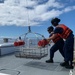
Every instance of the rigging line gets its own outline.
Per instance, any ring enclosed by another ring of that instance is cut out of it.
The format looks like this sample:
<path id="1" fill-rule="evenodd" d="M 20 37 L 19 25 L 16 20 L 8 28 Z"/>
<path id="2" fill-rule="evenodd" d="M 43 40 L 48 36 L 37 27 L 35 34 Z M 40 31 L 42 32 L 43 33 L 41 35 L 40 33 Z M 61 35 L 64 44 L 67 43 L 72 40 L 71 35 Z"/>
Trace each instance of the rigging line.
<path id="1" fill-rule="evenodd" d="M 35 9 L 34 11 L 35 7 L 35 5 L 33 10 L 36 15 L 37 16 L 38 15 L 36 11 Z M 39 0 L 35 0 L 37 1 Z"/>
<path id="2" fill-rule="evenodd" d="M 30 26 L 29 15 L 28 9 L 27 9 L 28 21 L 28 26 Z M 28 5 L 28 1 L 26 0 L 26 4 Z"/>

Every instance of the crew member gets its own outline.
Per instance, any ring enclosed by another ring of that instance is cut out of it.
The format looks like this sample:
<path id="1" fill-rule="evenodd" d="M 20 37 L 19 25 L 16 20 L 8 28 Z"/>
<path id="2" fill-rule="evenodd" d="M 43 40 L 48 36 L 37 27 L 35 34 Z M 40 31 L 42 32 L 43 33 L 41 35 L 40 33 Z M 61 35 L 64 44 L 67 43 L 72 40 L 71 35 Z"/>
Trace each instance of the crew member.
<path id="1" fill-rule="evenodd" d="M 72 64 L 73 58 L 74 44 L 74 37 L 73 32 L 70 28 L 63 24 L 59 24 L 60 20 L 59 18 L 55 18 L 51 20 L 52 25 L 55 27 L 54 34 L 53 36 L 46 40 L 48 40 L 49 41 L 54 38 L 56 38 L 54 37 L 58 34 L 61 38 L 65 39 L 65 40 L 64 49 L 63 47 L 65 58 L 65 62 L 61 63 L 60 65 L 68 69 L 73 69 L 73 62 Z"/>
<path id="2" fill-rule="evenodd" d="M 64 42 L 62 38 L 57 34 L 57 36 L 53 39 L 51 40 L 55 43 L 54 44 L 50 49 L 50 59 L 45 62 L 48 63 L 53 63 L 53 60 L 54 54 L 58 49 L 59 51 L 64 58 L 63 45 L 64 47 Z M 53 26 L 49 26 L 51 27 L 48 27 L 47 31 L 49 32 L 50 36 L 48 37 L 50 37 L 55 33 L 53 32 L 54 30 Z"/>

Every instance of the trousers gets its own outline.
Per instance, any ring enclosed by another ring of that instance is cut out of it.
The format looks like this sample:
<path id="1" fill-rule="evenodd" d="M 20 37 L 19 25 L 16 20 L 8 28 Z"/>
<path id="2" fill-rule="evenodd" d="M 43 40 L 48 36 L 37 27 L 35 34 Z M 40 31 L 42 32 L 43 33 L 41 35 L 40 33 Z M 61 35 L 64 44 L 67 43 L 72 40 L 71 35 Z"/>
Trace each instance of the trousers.
<path id="1" fill-rule="evenodd" d="M 75 35 L 71 34 L 70 35 L 66 40 L 64 44 L 64 49 L 63 47 L 65 57 L 65 61 L 71 61 L 72 62 L 73 61 L 73 57 L 74 45 L 74 36 Z"/>
<path id="2" fill-rule="evenodd" d="M 64 43 L 63 39 L 61 39 L 55 43 L 50 49 L 50 59 L 53 59 L 54 55 L 54 54 L 58 49 L 59 51 L 64 58 L 64 50 L 63 52 Z"/>

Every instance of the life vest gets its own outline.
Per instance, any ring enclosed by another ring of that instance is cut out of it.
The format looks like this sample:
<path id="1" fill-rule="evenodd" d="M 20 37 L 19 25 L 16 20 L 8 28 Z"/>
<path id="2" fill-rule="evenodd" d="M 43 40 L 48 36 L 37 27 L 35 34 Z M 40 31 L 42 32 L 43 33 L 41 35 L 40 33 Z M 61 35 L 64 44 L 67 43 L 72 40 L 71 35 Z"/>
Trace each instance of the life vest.
<path id="1" fill-rule="evenodd" d="M 51 40 L 55 43 L 61 39 L 62 38 L 58 35 L 60 34 L 56 34 L 56 37 L 53 39 Z M 54 33 L 51 34 L 51 35 L 52 36 Z"/>
<path id="2" fill-rule="evenodd" d="M 64 39 L 67 39 L 70 34 L 72 31 L 72 30 L 68 28 L 68 27 L 63 24 L 58 25 L 60 26 L 56 26 L 59 27 L 63 28 L 63 33 L 58 35 L 60 36 L 60 37 Z"/>

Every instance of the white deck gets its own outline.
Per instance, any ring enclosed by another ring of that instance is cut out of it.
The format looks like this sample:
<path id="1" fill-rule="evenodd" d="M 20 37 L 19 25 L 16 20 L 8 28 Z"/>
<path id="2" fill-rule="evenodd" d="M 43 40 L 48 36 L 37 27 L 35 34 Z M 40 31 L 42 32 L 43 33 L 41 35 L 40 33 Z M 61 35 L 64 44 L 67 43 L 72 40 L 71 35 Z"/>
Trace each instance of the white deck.
<path id="1" fill-rule="evenodd" d="M 14 54 L 10 55 L 8 55 L 0 57 L 0 75 L 3 75 L 1 74 L 6 75 L 4 74 L 8 75 L 6 74 L 11 75 L 69 75 L 70 70 L 60 66 L 60 62 L 63 62 L 63 58 L 60 54 L 58 50 L 55 54 L 54 61 L 54 63 L 45 63 L 46 60 L 49 59 L 49 54 L 47 57 L 40 59 L 42 60 L 37 60 L 33 59 L 35 60 L 31 59 L 21 58 L 16 58 Z M 5 69 L 6 70 L 1 70 L 1 69 Z"/>

